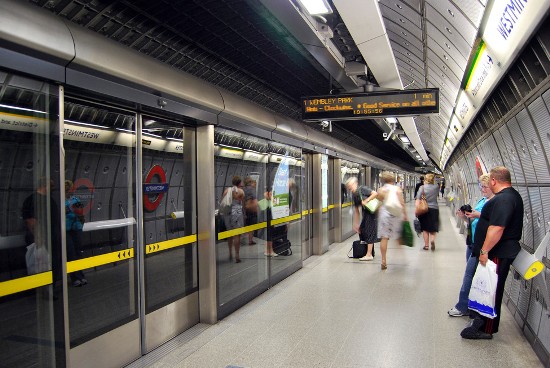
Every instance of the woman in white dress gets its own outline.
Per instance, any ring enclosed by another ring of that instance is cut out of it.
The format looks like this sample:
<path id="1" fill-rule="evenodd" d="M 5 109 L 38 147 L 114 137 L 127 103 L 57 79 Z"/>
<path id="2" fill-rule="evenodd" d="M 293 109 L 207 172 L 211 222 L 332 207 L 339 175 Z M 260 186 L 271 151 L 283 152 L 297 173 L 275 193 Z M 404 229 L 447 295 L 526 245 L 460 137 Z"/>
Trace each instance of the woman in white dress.
<path id="1" fill-rule="evenodd" d="M 402 221 L 407 220 L 407 216 L 402 191 L 398 186 L 394 185 L 395 180 L 395 176 L 392 172 L 384 171 L 379 175 L 384 185 L 378 190 L 378 199 L 382 201 L 382 204 L 378 210 L 378 223 L 377 234 L 380 239 L 380 247 L 382 259 L 381 267 L 382 271 L 387 269 L 387 258 L 386 260 L 387 247 L 389 239 L 397 239 L 401 237 Z M 397 200 L 401 207 L 392 205 L 390 208 L 390 203 L 395 203 Z"/>

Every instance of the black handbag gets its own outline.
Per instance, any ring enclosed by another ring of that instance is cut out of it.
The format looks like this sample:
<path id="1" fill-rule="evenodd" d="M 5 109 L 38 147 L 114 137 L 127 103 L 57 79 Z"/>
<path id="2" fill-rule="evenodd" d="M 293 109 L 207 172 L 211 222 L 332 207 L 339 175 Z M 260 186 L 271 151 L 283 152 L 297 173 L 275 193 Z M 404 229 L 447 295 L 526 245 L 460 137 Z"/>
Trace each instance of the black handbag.
<path id="1" fill-rule="evenodd" d="M 360 258 L 364 257 L 367 253 L 367 243 L 363 243 L 359 240 L 357 240 L 353 242 L 352 247 L 348 253 L 348 258 Z M 352 254 L 350 257 L 350 253 Z"/>

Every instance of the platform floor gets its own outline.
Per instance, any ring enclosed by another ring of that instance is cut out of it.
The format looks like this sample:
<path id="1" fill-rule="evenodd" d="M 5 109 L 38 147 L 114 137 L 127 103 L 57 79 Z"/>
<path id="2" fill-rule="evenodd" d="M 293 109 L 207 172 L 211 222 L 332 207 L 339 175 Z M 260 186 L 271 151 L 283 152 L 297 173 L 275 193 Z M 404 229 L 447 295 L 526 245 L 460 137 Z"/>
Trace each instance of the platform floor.
<path id="1" fill-rule="evenodd" d="M 441 230 L 437 237 L 435 251 L 424 251 L 421 238 L 416 238 L 415 248 L 408 248 L 391 241 L 388 253 L 388 270 L 381 271 L 378 244 L 375 245 L 377 252 L 374 262 L 363 262 L 347 258 L 347 254 L 355 237 L 331 246 L 329 252 L 306 260 L 303 268 L 228 317 L 214 325 L 199 324 L 141 359 L 131 364 L 129 368 L 148 367 L 166 368 L 171 367 L 207 368 L 244 367 L 250 368 L 285 367 L 336 367 L 340 368 L 381 367 L 474 367 L 478 368 L 543 367 L 506 307 L 503 308 L 500 332 L 491 340 L 463 340 L 459 333 L 468 321 L 467 317 L 449 317 L 446 311 L 456 303 L 465 265 L 465 245 L 448 208 L 440 202 Z M 412 215 L 413 207 L 409 203 L 408 208 Z"/>

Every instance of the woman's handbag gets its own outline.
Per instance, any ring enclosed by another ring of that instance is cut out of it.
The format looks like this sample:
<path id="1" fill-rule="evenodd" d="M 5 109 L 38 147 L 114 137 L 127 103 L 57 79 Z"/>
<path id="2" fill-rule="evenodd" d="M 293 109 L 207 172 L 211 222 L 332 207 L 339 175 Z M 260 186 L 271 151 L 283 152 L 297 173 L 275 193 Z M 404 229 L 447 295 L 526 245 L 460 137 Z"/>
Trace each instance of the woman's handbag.
<path id="1" fill-rule="evenodd" d="M 375 198 L 369 201 L 368 201 L 365 207 L 370 213 L 375 213 L 378 209 L 381 204 L 381 202 L 377 199 Z"/>
<path id="2" fill-rule="evenodd" d="M 420 198 L 416 204 L 415 211 L 415 215 L 418 217 L 428 212 L 428 205 L 424 191 L 424 187 L 422 190 L 422 194 Z"/>
<path id="3" fill-rule="evenodd" d="M 418 236 L 419 236 L 421 232 L 422 234 L 422 230 L 420 222 L 418 218 L 415 218 L 414 221 L 414 228 L 417 235 Z"/>

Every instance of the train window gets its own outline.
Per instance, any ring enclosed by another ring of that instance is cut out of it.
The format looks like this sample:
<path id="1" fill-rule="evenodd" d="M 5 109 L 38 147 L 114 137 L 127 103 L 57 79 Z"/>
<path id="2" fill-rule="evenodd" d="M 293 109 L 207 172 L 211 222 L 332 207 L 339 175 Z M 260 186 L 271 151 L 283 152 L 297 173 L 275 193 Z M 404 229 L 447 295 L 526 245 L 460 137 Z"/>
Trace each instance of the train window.
<path id="1" fill-rule="evenodd" d="M 135 196 L 136 118 L 135 113 L 67 98 L 64 107 L 65 114 L 63 143 L 65 151 L 65 211 L 68 278 L 71 286 L 68 290 L 69 321 L 71 345 L 75 346 L 138 317 L 137 300 L 137 269 L 135 261 L 136 247 L 136 200 Z"/>
<path id="2" fill-rule="evenodd" d="M 0 325 L 0 338 L 3 342 L 0 354 L 1 365 L 27 367 L 39 362 L 43 367 L 64 366 L 64 328 L 62 303 L 57 302 L 62 296 L 62 243 L 61 223 L 62 213 L 59 170 L 60 165 L 59 124 L 59 88 L 46 82 L 0 71 L 0 298 L 0 306 L 3 311 L 3 321 Z"/>

